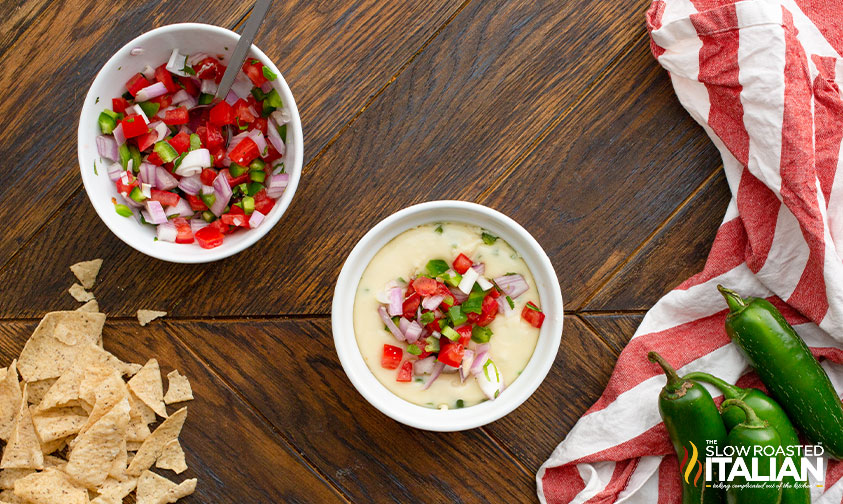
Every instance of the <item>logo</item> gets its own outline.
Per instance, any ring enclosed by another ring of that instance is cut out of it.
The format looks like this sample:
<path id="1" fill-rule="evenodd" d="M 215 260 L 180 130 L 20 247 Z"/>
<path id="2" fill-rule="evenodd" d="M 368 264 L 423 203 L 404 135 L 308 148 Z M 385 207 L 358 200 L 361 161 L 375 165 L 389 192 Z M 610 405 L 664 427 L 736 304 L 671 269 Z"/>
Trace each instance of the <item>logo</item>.
<path id="1" fill-rule="evenodd" d="M 686 484 L 691 484 L 690 477 L 696 467 L 696 473 L 693 480 L 693 485 L 696 487 L 703 471 L 702 463 L 699 461 L 698 450 L 695 444 L 691 441 L 688 441 L 692 449 L 690 460 L 689 459 L 688 447 L 683 446 L 684 452 L 684 456 L 682 461 L 680 464 L 680 472 L 683 474 Z"/>

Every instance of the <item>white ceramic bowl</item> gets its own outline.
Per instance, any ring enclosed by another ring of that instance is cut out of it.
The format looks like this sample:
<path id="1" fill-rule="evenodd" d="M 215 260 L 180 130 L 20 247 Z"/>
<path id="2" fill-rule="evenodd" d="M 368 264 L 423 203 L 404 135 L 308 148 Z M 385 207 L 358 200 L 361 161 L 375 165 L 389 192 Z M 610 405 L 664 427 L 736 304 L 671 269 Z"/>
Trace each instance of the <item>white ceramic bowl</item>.
<path id="1" fill-rule="evenodd" d="M 107 61 L 95 78 L 83 103 L 78 132 L 78 156 L 83 182 L 89 198 L 100 218 L 117 237 L 140 252 L 166 261 L 182 263 L 203 263 L 222 259 L 248 248 L 268 232 L 280 219 L 292 200 L 300 178 L 303 158 L 303 142 L 300 117 L 291 91 L 273 62 L 253 44 L 248 56 L 259 60 L 277 75 L 278 79 L 273 83 L 292 119 L 287 128 L 285 167 L 290 176 L 289 184 L 261 225 L 256 228 L 227 235 L 222 245 L 212 249 L 203 249 L 197 244 L 182 244 L 154 241 L 155 227 L 141 224 L 133 218 L 122 217 L 116 213 L 111 198 L 119 196 L 107 173 L 106 164 L 100 161 L 95 140 L 100 133 L 96 119 L 102 110 L 111 107 L 111 99 L 124 94 L 125 84 L 132 75 L 143 70 L 147 64 L 154 68 L 168 60 L 173 48 L 179 48 L 184 55 L 199 52 L 223 56 L 225 63 L 235 47 L 240 35 L 225 28 L 197 23 L 185 23 L 164 26 L 142 34 L 125 45 Z M 131 55 L 133 48 L 143 48 L 142 54 Z M 94 164 L 96 159 L 98 169 L 95 175 Z"/>
<path id="2" fill-rule="evenodd" d="M 386 218 L 369 231 L 352 250 L 340 273 L 334 293 L 332 312 L 332 329 L 336 348 L 343 368 L 357 390 L 374 406 L 388 416 L 407 425 L 425 430 L 449 432 L 475 428 L 499 419 L 516 408 L 529 398 L 545 378 L 555 360 L 561 339 L 563 322 L 563 303 L 557 277 L 549 259 L 536 240 L 515 221 L 499 212 L 481 205 L 459 201 L 435 201 L 420 204 L 404 209 Z M 396 396 L 377 380 L 364 361 L 358 346 L 354 331 L 353 310 L 358 284 L 366 268 L 376 253 L 391 240 L 403 232 L 417 226 L 436 222 L 456 222 L 478 226 L 488 230 L 505 240 L 523 257 L 536 282 L 541 304 L 546 315 L 534 353 L 522 374 L 495 399 L 462 409 L 440 410 L 416 405 Z"/>

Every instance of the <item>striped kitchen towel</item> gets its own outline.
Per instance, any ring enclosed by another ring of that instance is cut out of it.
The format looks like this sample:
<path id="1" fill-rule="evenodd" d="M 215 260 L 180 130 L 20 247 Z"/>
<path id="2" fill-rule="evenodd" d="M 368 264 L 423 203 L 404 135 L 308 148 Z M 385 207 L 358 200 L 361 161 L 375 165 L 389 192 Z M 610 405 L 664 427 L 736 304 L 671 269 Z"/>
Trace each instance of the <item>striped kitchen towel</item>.
<path id="1" fill-rule="evenodd" d="M 843 4 L 838 0 L 655 0 L 646 14 L 653 54 L 668 71 L 680 102 L 707 132 L 720 151 L 732 197 L 704 269 L 661 299 L 648 313 L 619 358 L 604 395 L 586 412 L 537 473 L 538 495 L 541 503 L 681 503 L 677 461 L 657 409 L 657 396 L 666 380 L 658 367 L 646 360 L 647 351 L 657 350 L 683 373 L 704 370 L 745 387 L 759 382 L 724 331 L 726 304 L 715 286 L 722 283 L 746 296 L 766 297 L 777 306 L 822 362 L 839 393 L 843 391 L 843 170 L 841 166 L 841 140 L 843 136 Z M 813 503 L 843 503 L 843 463 L 830 462 L 823 482 L 813 482 Z"/>

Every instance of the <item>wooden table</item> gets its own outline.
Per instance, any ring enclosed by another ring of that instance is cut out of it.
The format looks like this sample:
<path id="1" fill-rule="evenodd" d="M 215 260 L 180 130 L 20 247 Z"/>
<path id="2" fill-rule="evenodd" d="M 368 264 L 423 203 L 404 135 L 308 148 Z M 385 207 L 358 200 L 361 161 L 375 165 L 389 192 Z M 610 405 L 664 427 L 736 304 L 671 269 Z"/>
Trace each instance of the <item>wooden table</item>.
<path id="1" fill-rule="evenodd" d="M 94 292 L 107 315 L 106 347 L 123 358 L 142 361 L 156 354 L 165 372 L 174 367 L 191 377 L 196 397 L 182 436 L 191 475 L 201 479 L 197 493 L 185 502 L 535 502 L 535 472 L 583 412 L 600 396 L 619 353 L 648 307 L 673 286 L 700 269 L 729 199 L 716 148 L 676 101 L 667 76 L 650 55 L 644 20 L 647 0 L 595 1 L 389 0 L 276 1 L 256 42 L 278 65 L 296 97 L 305 136 L 305 166 L 299 190 L 282 221 L 254 247 L 224 262 L 193 266 L 167 264 L 135 252 L 112 235 L 96 216 L 82 187 L 76 159 L 76 130 L 81 101 L 101 64 L 123 44 L 149 29 L 174 22 L 197 21 L 238 29 L 248 13 L 250 1 L 2 1 L 0 27 L 0 223 L 0 349 L 6 366 L 45 312 L 79 306 L 65 291 L 73 281 L 68 265 L 100 256 L 106 261 Z M 507 417 L 478 430 L 437 435 L 405 427 L 377 412 L 350 385 L 333 350 L 329 314 L 333 287 L 339 268 L 356 241 L 380 219 L 408 205 L 433 199 L 460 199 L 482 203 L 504 212 L 525 226 L 547 250 L 558 272 L 566 307 L 565 330 L 554 369 L 532 398 Z M 171 315 L 142 329 L 134 318 L 137 308 L 165 309 Z"/>

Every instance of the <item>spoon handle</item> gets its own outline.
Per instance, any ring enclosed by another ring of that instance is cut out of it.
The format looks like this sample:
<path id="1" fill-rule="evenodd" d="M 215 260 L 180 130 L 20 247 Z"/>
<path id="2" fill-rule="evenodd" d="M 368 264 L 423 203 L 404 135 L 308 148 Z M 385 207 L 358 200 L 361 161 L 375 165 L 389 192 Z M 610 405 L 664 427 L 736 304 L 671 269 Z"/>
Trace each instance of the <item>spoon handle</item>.
<path id="1" fill-rule="evenodd" d="M 217 89 L 216 97 L 224 100 L 244 62 L 247 54 L 252 45 L 257 32 L 270 6 L 271 0 L 257 0 L 249 16 L 244 29 L 229 61 L 225 72 Z"/>

